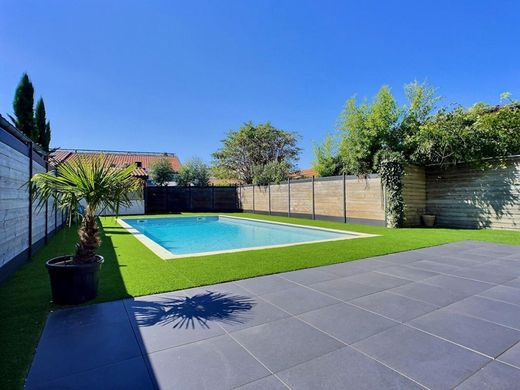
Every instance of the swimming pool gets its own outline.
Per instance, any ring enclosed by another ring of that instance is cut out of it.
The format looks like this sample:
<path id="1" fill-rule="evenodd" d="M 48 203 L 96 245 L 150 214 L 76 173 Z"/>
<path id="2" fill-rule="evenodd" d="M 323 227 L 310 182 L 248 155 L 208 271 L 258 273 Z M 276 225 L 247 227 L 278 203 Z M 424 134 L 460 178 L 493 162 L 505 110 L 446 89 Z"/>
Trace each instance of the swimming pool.
<path id="1" fill-rule="evenodd" d="M 297 225 L 226 216 L 203 216 L 199 217 L 134 218 L 119 219 L 120 224 L 126 228 L 163 259 L 179 257 L 196 256 L 237 251 L 294 245 L 299 244 L 356 238 L 364 235 L 356 233 L 346 232 L 338 230 L 315 228 Z"/>

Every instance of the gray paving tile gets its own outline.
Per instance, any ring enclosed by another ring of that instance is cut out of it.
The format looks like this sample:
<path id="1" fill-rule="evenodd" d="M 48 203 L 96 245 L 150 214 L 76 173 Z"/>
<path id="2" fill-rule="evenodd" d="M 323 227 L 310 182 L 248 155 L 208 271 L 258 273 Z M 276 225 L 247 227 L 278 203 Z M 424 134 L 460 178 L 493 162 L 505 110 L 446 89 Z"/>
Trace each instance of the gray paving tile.
<path id="1" fill-rule="evenodd" d="M 240 386 L 269 375 L 268 371 L 244 349 L 229 336 L 226 335 L 154 353 L 149 355 L 149 363 L 159 389 L 228 389 Z"/>
<path id="2" fill-rule="evenodd" d="M 491 362 L 472 376 L 455 388 L 458 390 L 477 390 L 481 389 L 494 390 L 516 390 L 519 388 L 520 378 L 520 370 L 514 368 L 498 362 Z"/>
<path id="3" fill-rule="evenodd" d="M 474 263 L 479 264 L 483 264 L 491 262 L 495 260 L 495 257 L 486 255 L 482 255 L 474 253 L 462 252 L 456 252 L 454 253 L 450 253 L 449 256 L 454 258 L 470 260 Z"/>
<path id="4" fill-rule="evenodd" d="M 517 279 L 514 279 L 504 283 L 502 284 L 511 287 L 520 288 L 520 278 L 515 278 Z"/>
<path id="5" fill-rule="evenodd" d="M 498 270 L 495 267 L 483 266 L 468 268 L 462 268 L 450 271 L 446 271 L 447 274 L 463 277 L 479 281 L 499 284 L 513 279 L 515 275 L 508 274 Z"/>
<path id="6" fill-rule="evenodd" d="M 410 321 L 409 324 L 423 330 L 494 358 L 498 356 L 520 340 L 520 332 L 497 324 L 445 310 L 437 310 Z"/>
<path id="7" fill-rule="evenodd" d="M 289 272 L 279 274 L 279 276 L 300 284 L 307 285 L 320 282 L 335 279 L 340 277 L 338 276 L 324 271 L 318 268 L 311 268 Z"/>
<path id="8" fill-rule="evenodd" d="M 326 266 L 320 267 L 320 269 L 326 272 L 334 275 L 338 277 L 345 277 L 363 273 L 368 271 L 366 267 L 362 266 L 360 261 L 352 261 L 348 262 L 340 263 Z"/>
<path id="9" fill-rule="evenodd" d="M 339 301 L 336 299 L 305 287 L 297 286 L 297 287 L 279 292 L 263 295 L 261 297 L 271 303 L 285 310 L 294 315 L 300 314 L 306 312 L 338 303 Z"/>
<path id="10" fill-rule="evenodd" d="M 255 299 L 255 303 L 251 309 L 241 317 L 240 321 L 223 321 L 219 323 L 222 328 L 229 332 L 232 332 L 274 321 L 289 317 L 290 315 L 271 304 L 261 299 Z"/>
<path id="11" fill-rule="evenodd" d="M 387 289 L 399 286 L 406 284 L 411 282 L 409 280 L 379 273 L 375 272 L 367 272 L 367 273 L 356 275 L 346 278 L 347 281 L 352 281 L 358 283 L 381 288 L 383 289 Z"/>
<path id="12" fill-rule="evenodd" d="M 515 304 L 520 305 L 520 288 L 511 287 L 507 286 L 497 286 L 490 289 L 486 290 L 479 294 L 481 296 L 500 300 Z"/>
<path id="13" fill-rule="evenodd" d="M 383 389 L 420 389 L 420 386 L 405 377 L 349 347 L 344 347 L 321 357 L 309 361 L 278 373 L 279 377 L 293 389 L 323 390 L 338 389 L 355 389 L 360 390 Z"/>
<path id="14" fill-rule="evenodd" d="M 518 368 L 520 368 L 520 342 L 519 342 L 508 350 L 505 353 L 498 357 L 498 360 L 511 364 L 517 367 Z"/>
<path id="15" fill-rule="evenodd" d="M 41 338 L 28 377 L 28 382 L 47 382 L 51 380 L 96 368 L 142 355 L 130 323 L 126 321 L 98 326 L 84 326 L 68 329 L 66 333 Z"/>
<path id="16" fill-rule="evenodd" d="M 473 296 L 460 301 L 446 307 L 448 310 L 470 315 L 519 330 L 520 330 L 520 311 L 519 306 L 499 301 L 491 300 L 483 297 Z"/>
<path id="17" fill-rule="evenodd" d="M 265 276 L 241 280 L 236 282 L 239 286 L 244 288 L 254 294 L 263 294 L 273 292 L 282 291 L 289 288 L 295 287 L 295 284 L 285 279 L 273 275 Z"/>
<path id="18" fill-rule="evenodd" d="M 371 271 L 380 269 L 388 267 L 393 266 L 383 259 L 379 257 L 371 257 L 373 258 L 368 258 L 356 260 L 352 261 L 353 264 L 356 264 L 367 271 Z"/>
<path id="19" fill-rule="evenodd" d="M 271 376 L 266 377 L 239 387 L 234 389 L 239 390 L 287 390 L 287 387 L 279 380 L 275 376 L 271 375 Z"/>
<path id="20" fill-rule="evenodd" d="M 477 371 L 490 360 L 478 354 L 435 337 L 403 325 L 399 325 L 386 331 L 354 344 L 354 348 L 358 349 L 428 387 L 435 389 L 444 389 L 451 388 Z"/>
<path id="21" fill-rule="evenodd" d="M 513 261 L 504 259 L 500 259 L 480 266 L 477 268 L 486 270 L 490 269 L 495 270 L 504 274 L 514 275 L 515 278 L 520 276 L 520 261 Z"/>
<path id="22" fill-rule="evenodd" d="M 355 282 L 351 279 L 345 278 L 342 278 L 310 285 L 310 287 L 317 290 L 346 301 L 377 292 L 385 289 L 379 286 L 371 286 Z"/>
<path id="23" fill-rule="evenodd" d="M 358 306 L 400 322 L 404 322 L 420 316 L 437 309 L 439 307 L 425 302 L 421 302 L 384 291 L 352 300 L 351 303 Z"/>
<path id="24" fill-rule="evenodd" d="M 394 265 L 405 264 L 425 260 L 429 259 L 432 257 L 436 256 L 434 253 L 410 251 L 408 252 L 401 252 L 393 254 L 386 255 L 384 256 L 380 256 L 379 259 L 390 263 Z"/>
<path id="25" fill-rule="evenodd" d="M 128 317 L 122 301 L 110 302 L 79 307 L 75 308 L 63 309 L 52 312 L 49 314 L 44 331 L 44 336 L 49 336 L 60 335 L 68 331 L 69 329 L 83 326 L 104 325 L 113 324 L 119 322 L 128 322 Z"/>
<path id="26" fill-rule="evenodd" d="M 383 269 L 377 270 L 375 272 L 393 276 L 413 281 L 417 281 L 421 280 L 435 276 L 440 274 L 434 272 L 417 269 L 401 266 L 393 266 L 387 267 Z"/>
<path id="27" fill-rule="evenodd" d="M 490 243 L 485 243 L 487 244 L 473 251 L 478 254 L 481 254 L 498 257 L 503 257 L 518 254 L 518 246 L 500 244 Z"/>
<path id="28" fill-rule="evenodd" d="M 144 351 L 149 353 L 221 335 L 225 333 L 218 323 L 218 317 L 213 319 L 204 312 L 212 309 L 208 307 L 197 307 L 196 299 L 177 302 L 162 296 L 162 299 L 156 299 L 149 301 L 139 299 L 126 301 L 125 303 L 128 309 L 131 321 L 139 342 Z"/>
<path id="29" fill-rule="evenodd" d="M 388 290 L 389 292 L 405 296 L 414 299 L 430 303 L 442 307 L 450 304 L 465 298 L 465 294 L 459 292 L 425 283 L 415 282 Z"/>
<path id="30" fill-rule="evenodd" d="M 430 260 L 435 262 L 449 265 L 463 268 L 468 267 L 474 267 L 479 265 L 483 263 L 481 262 L 475 261 L 471 259 L 460 258 L 450 255 L 443 255 Z"/>
<path id="31" fill-rule="evenodd" d="M 225 282 L 227 283 L 215 284 L 217 285 L 204 286 L 196 288 L 197 291 L 194 293 L 205 292 L 217 292 L 229 295 L 252 296 L 252 293 L 244 288 L 239 286 L 236 282 Z M 188 294 L 178 294 L 184 291 L 177 292 L 172 293 L 177 296 L 179 295 L 190 296 L 194 295 L 193 291 L 190 293 L 191 290 L 185 290 Z"/>
<path id="32" fill-rule="evenodd" d="M 274 372 L 276 372 L 325 354 L 345 345 L 295 318 L 290 318 L 250 328 L 233 333 L 233 336 L 259 360 Z"/>
<path id="33" fill-rule="evenodd" d="M 407 266 L 428 271 L 436 272 L 441 273 L 450 273 L 456 270 L 458 270 L 461 268 L 455 266 L 437 262 L 430 260 L 423 260 L 412 263 L 408 263 Z"/>
<path id="34" fill-rule="evenodd" d="M 339 304 L 313 311 L 297 316 L 302 320 L 348 344 L 350 344 L 371 336 L 398 324 L 398 323 L 377 315 L 344 303 Z"/>
<path id="35" fill-rule="evenodd" d="M 440 275 L 425 279 L 420 282 L 428 284 L 441 287 L 445 289 L 469 296 L 480 293 L 485 290 L 493 287 L 494 285 L 489 283 L 476 281 L 454 276 L 444 275 Z"/>
<path id="36" fill-rule="evenodd" d="M 139 390 L 154 389 L 153 383 L 150 377 L 143 358 L 140 356 L 135 358 L 130 359 L 78 374 L 63 377 L 53 381 L 45 383 L 40 382 L 32 383 L 27 383 L 26 390 L 39 390 L 72 389 L 79 390 L 102 389 L 112 389 Z"/>

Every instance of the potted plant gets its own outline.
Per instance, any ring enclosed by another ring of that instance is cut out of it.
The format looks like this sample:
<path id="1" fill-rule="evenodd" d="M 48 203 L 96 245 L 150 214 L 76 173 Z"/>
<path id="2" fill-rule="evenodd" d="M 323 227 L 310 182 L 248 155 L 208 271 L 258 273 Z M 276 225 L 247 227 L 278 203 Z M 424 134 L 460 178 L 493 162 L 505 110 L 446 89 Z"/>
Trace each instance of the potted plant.
<path id="1" fill-rule="evenodd" d="M 130 194 L 138 190 L 141 186 L 141 180 L 131 175 L 136 165 L 119 168 L 113 167 L 105 156 L 100 156 L 92 158 L 81 157 L 71 161 L 67 161 L 57 166 L 56 175 L 51 172 L 35 174 L 30 181 L 34 198 L 39 208 L 45 207 L 46 202 L 53 200 L 54 207 L 68 212 L 69 227 L 74 218 L 79 222 L 78 239 L 74 254 L 67 254 L 48 260 L 46 264 L 50 278 L 53 302 L 57 304 L 77 304 L 96 298 L 98 282 L 98 274 L 104 259 L 97 252 L 101 242 L 98 233 L 97 218 L 99 214 L 105 210 L 109 210 L 118 216 L 120 206 L 128 206 L 130 202 Z"/>
<path id="2" fill-rule="evenodd" d="M 432 227 L 435 225 L 436 217 L 435 215 L 431 214 L 423 214 L 422 217 L 423 223 L 425 227 Z"/>

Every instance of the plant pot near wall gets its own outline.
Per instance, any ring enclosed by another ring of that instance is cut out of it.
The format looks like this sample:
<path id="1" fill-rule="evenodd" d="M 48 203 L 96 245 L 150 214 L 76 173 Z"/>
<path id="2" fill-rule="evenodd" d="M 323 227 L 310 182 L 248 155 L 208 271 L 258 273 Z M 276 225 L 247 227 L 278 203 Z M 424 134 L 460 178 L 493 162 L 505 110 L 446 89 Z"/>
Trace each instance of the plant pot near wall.
<path id="1" fill-rule="evenodd" d="M 424 214 L 421 216 L 424 226 L 427 227 L 432 227 L 435 225 L 436 217 L 435 215 L 429 214 Z"/>
<path id="2" fill-rule="evenodd" d="M 99 275 L 99 271 L 104 260 L 102 256 L 96 255 L 96 262 L 84 264 L 71 264 L 66 262 L 70 260 L 71 256 L 65 256 L 57 257 L 47 261 L 46 266 L 48 270 L 50 279 L 52 294 L 52 299 L 55 304 L 79 304 L 95 298 L 97 294 Z"/>

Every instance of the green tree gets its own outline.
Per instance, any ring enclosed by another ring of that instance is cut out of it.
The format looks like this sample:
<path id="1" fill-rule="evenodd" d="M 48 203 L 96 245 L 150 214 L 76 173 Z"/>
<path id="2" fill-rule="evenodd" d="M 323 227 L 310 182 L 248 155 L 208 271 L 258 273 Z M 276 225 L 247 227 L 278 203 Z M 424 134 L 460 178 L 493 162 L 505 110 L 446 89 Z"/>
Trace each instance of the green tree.
<path id="1" fill-rule="evenodd" d="M 169 160 L 163 157 L 151 163 L 149 175 L 154 184 L 158 186 L 164 186 L 176 178 L 176 173 L 172 167 Z"/>
<path id="2" fill-rule="evenodd" d="M 484 159 L 488 158 L 506 156 L 520 153 L 520 107 L 515 103 L 500 107 L 493 107 L 480 103 L 467 110 L 459 105 L 451 110 L 444 108 L 440 110 L 426 121 L 412 139 L 415 149 L 411 156 L 411 161 L 418 165 L 435 164 L 446 165 L 464 162 L 478 163 Z"/>
<path id="3" fill-rule="evenodd" d="M 13 108 L 15 117 L 14 119 L 16 127 L 20 130 L 27 136 L 37 143 L 38 140 L 38 135 L 34 127 L 34 114 L 33 110 L 34 102 L 34 87 L 27 74 L 28 73 L 24 73 L 16 89 L 15 95 L 13 103 Z"/>
<path id="4" fill-rule="evenodd" d="M 266 185 L 270 183 L 279 184 L 279 183 L 288 179 L 291 170 L 291 166 L 287 162 L 283 161 L 280 162 L 276 161 L 272 161 L 264 165 L 259 165 L 254 167 L 253 172 L 254 172 L 253 183 L 259 185 Z"/>
<path id="5" fill-rule="evenodd" d="M 395 134 L 397 130 L 402 111 L 398 106 L 388 86 L 383 86 L 378 92 L 370 105 L 365 101 L 358 105 L 354 96 L 348 100 L 340 116 L 339 128 L 343 133 L 343 138 L 340 147 L 340 154 L 345 163 L 345 172 L 356 174 L 365 174 L 373 171 L 373 164 L 376 153 L 382 149 L 394 149 L 397 143 Z"/>
<path id="6" fill-rule="evenodd" d="M 184 163 L 178 174 L 178 184 L 182 186 L 188 186 L 192 185 L 197 186 L 208 186 L 210 178 L 210 169 L 200 158 L 194 158 Z"/>
<path id="7" fill-rule="evenodd" d="M 35 134 L 38 134 L 38 139 L 37 141 L 40 145 L 45 151 L 49 151 L 50 135 L 50 123 L 46 119 L 46 113 L 44 101 L 41 97 L 36 104 L 34 124 L 35 124 Z"/>
<path id="8" fill-rule="evenodd" d="M 337 149 L 337 144 L 335 138 L 329 134 L 326 137 L 323 143 L 314 145 L 314 160 L 312 164 L 312 167 L 318 175 L 323 177 L 341 174 L 343 170 L 343 163 Z"/>
<path id="9" fill-rule="evenodd" d="M 275 128 L 269 123 L 255 125 L 251 122 L 247 122 L 238 131 L 230 131 L 227 136 L 223 141 L 223 147 L 213 154 L 215 168 L 220 172 L 249 184 L 253 182 L 255 172 L 258 168 L 272 162 L 285 163 L 292 169 L 300 153 L 300 149 L 297 145 L 299 136 L 293 132 L 289 132 Z"/>

